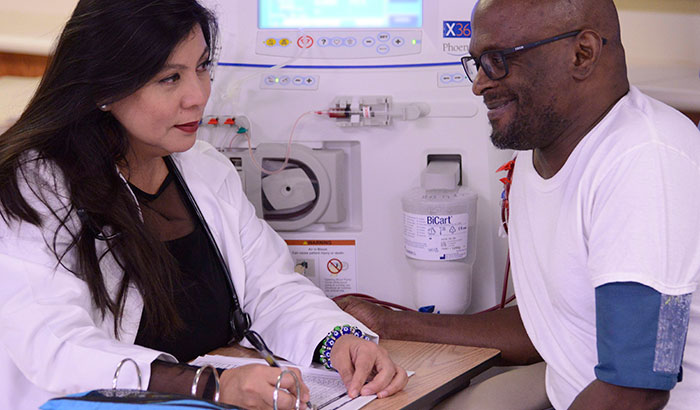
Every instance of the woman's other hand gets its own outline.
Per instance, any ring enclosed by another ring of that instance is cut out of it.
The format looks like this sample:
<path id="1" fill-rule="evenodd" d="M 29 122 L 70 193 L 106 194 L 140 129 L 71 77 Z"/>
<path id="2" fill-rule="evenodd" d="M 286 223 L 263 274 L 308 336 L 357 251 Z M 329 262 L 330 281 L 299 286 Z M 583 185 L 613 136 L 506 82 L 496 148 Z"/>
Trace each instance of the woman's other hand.
<path id="1" fill-rule="evenodd" d="M 349 397 L 354 398 L 360 395 L 366 395 L 377 394 L 378 399 L 392 395 L 401 390 L 407 385 L 408 377 L 405 370 L 393 362 L 385 349 L 372 342 L 350 335 L 342 335 L 335 343 L 331 351 L 331 364 L 339 373 L 348 391 Z M 364 383 L 371 378 L 371 382 Z"/>
<path id="2" fill-rule="evenodd" d="M 273 409 L 273 394 L 278 377 L 283 369 L 263 365 L 253 364 L 226 370 L 222 374 L 220 379 L 221 389 L 221 401 L 230 404 L 242 407 L 248 410 Z M 293 376 L 289 374 L 285 374 L 282 379 L 278 399 L 278 409 L 283 410 L 294 409 L 296 400 L 296 388 Z M 296 368 L 287 368 L 294 372 L 300 381 L 301 395 L 301 409 L 305 409 L 310 397 L 309 388 L 303 383 L 300 371 Z"/>

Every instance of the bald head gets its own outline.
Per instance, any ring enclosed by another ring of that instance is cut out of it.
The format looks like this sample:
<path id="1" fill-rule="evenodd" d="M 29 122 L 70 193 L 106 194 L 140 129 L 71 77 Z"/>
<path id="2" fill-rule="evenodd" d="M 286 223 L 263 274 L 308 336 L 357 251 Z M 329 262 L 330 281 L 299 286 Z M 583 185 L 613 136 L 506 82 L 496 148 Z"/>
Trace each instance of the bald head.
<path id="1" fill-rule="evenodd" d="M 476 32 L 488 21 L 491 28 L 498 20 L 504 31 L 510 32 L 512 45 L 520 44 L 575 30 L 586 29 L 594 31 L 607 40 L 605 57 L 602 62 L 617 72 L 623 71 L 626 80 L 626 72 L 624 54 L 621 41 L 619 20 L 616 8 L 612 0 L 480 0 L 473 11 L 473 27 Z"/>

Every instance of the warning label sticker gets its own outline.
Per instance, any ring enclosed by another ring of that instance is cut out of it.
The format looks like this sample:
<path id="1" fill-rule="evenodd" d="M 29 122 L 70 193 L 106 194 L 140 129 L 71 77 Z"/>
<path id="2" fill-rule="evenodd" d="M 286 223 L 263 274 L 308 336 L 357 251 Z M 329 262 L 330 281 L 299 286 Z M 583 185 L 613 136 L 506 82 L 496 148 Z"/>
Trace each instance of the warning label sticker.
<path id="1" fill-rule="evenodd" d="M 305 276 L 320 288 L 329 297 L 333 297 L 347 293 L 355 293 L 357 289 L 356 266 L 356 240 L 286 240 L 295 264 L 295 271 Z"/>

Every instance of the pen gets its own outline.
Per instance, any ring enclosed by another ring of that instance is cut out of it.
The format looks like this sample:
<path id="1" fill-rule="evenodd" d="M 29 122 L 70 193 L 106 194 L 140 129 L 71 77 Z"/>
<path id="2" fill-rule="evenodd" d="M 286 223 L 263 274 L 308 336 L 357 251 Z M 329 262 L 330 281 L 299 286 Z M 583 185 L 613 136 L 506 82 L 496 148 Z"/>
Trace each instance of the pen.
<path id="1" fill-rule="evenodd" d="M 245 338 L 249 341 L 267 363 L 272 367 L 283 368 L 283 366 L 275 359 L 274 355 L 271 351 L 267 346 L 261 336 L 256 332 L 251 330 L 247 330 L 244 334 Z M 316 407 L 312 405 L 310 401 L 307 401 L 306 404 L 308 409 L 312 410 L 316 410 Z"/>

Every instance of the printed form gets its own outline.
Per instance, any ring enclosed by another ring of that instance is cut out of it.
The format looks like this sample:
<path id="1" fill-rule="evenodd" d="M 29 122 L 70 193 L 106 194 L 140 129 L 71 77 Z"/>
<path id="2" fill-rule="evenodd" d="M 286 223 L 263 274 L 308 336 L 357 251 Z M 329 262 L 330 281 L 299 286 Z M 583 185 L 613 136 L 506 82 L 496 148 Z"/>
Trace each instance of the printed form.
<path id="1" fill-rule="evenodd" d="M 310 391 L 310 401 L 319 410 L 355 410 L 361 408 L 376 398 L 376 395 L 364 396 L 359 396 L 353 400 L 347 394 L 346 388 L 337 372 L 314 367 L 303 368 L 282 360 L 281 365 L 298 368 L 301 372 L 303 380 Z M 267 364 L 264 360 L 258 359 L 212 355 L 205 355 L 193 360 L 190 364 L 196 366 L 210 364 L 218 368 L 228 369 L 250 364 Z"/>

